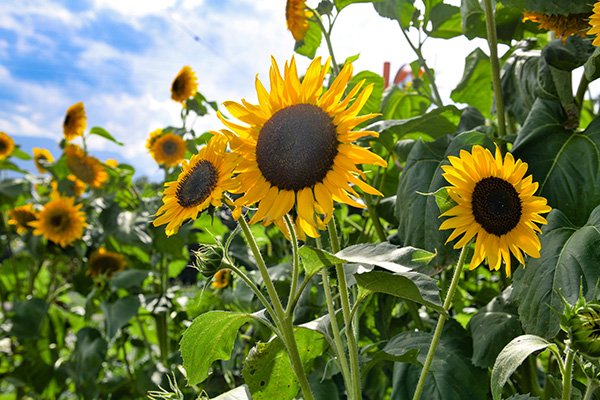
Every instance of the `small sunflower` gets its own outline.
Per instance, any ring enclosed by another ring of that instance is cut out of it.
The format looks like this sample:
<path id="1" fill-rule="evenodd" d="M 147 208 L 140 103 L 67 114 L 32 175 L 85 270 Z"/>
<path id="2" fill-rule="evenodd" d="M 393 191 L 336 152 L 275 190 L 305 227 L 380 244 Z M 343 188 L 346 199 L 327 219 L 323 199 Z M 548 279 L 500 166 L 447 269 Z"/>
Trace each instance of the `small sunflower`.
<path id="1" fill-rule="evenodd" d="M 167 224 L 166 233 L 169 236 L 177 233 L 183 222 L 188 219 L 196 219 L 198 214 L 210 205 L 217 207 L 222 203 L 223 191 L 235 189 L 235 184 L 231 177 L 235 162 L 235 155 L 226 152 L 227 144 L 227 139 L 219 134 L 215 134 L 203 148 L 188 161 L 183 161 L 182 170 L 176 181 L 172 181 L 165 184 L 165 189 L 163 193 L 163 204 L 157 212 L 153 225 L 157 226 Z"/>
<path id="2" fill-rule="evenodd" d="M 115 273 L 124 270 L 127 265 L 127 261 L 123 255 L 118 253 L 106 250 L 103 246 L 91 254 L 88 260 L 88 274 L 93 277 L 104 276 L 109 278 Z"/>
<path id="3" fill-rule="evenodd" d="M 213 281 L 211 284 L 211 287 L 217 289 L 221 289 L 225 288 L 229 286 L 231 282 L 231 270 L 227 269 L 222 269 L 218 271 L 214 274 Z"/>
<path id="4" fill-rule="evenodd" d="M 287 28 L 292 34 L 295 40 L 299 41 L 303 40 L 308 29 L 308 19 L 313 15 L 311 11 L 307 10 L 305 0 L 287 0 L 286 5 L 286 16 Z"/>
<path id="5" fill-rule="evenodd" d="M 448 193 L 457 205 L 441 215 L 450 217 L 441 224 L 440 229 L 455 229 L 448 238 L 448 242 L 464 234 L 453 248 L 459 248 L 464 246 L 476 235 L 475 250 L 469 269 L 475 269 L 486 257 L 491 270 L 498 270 L 504 259 L 507 276 L 511 274 L 510 252 L 521 264 L 525 264 L 522 252 L 534 258 L 539 258 L 541 245 L 536 233 L 542 230 L 535 223 L 544 224 L 548 223 L 540 214 L 547 213 L 551 210 L 545 198 L 534 195 L 538 188 L 538 184 L 534 183 L 531 175 L 524 178 L 528 165 L 520 160 L 515 161 L 511 153 L 507 153 L 504 160 L 498 147 L 494 158 L 489 150 L 477 145 L 472 148 L 472 153 L 462 150 L 459 157 L 449 156 L 450 165 L 442 166 L 444 179 L 449 182 Z"/>
<path id="6" fill-rule="evenodd" d="M 152 156 L 158 164 L 170 167 L 179 165 L 185 156 L 186 144 L 182 137 L 173 133 L 165 133 L 153 141 L 150 151 Z"/>
<path id="7" fill-rule="evenodd" d="M 28 205 L 19 206 L 12 209 L 7 213 L 9 218 L 8 223 L 10 225 L 14 225 L 18 234 L 24 234 L 28 231 L 32 229 L 29 223 L 35 221 L 37 218 L 37 214 L 34 209 L 32 204 L 26 204 Z"/>
<path id="8" fill-rule="evenodd" d="M 72 140 L 78 136 L 82 136 L 85 130 L 87 121 L 86 115 L 83 102 L 79 102 L 69 107 L 65 116 L 63 123 L 63 130 L 65 139 L 68 141 Z"/>
<path id="9" fill-rule="evenodd" d="M 114 169 L 114 168 L 118 167 L 119 163 L 116 159 L 106 159 L 104 163 L 107 166 Z"/>
<path id="10" fill-rule="evenodd" d="M 352 75 L 352 66 L 348 63 L 336 78 L 329 89 L 324 91 L 322 86 L 329 63 L 322 66 L 318 57 L 310 65 L 301 83 L 298 76 L 294 58 L 285 65 L 283 78 L 274 59 L 270 71 L 270 94 L 257 78 L 256 83 L 259 105 L 254 105 L 242 100 L 242 104 L 231 102 L 224 103 L 229 112 L 245 124 L 241 125 L 229 121 L 219 114 L 222 121 L 231 131 L 223 131 L 229 137 L 232 150 L 240 155 L 237 179 L 240 183 L 240 192 L 245 194 L 234 202 L 237 207 L 235 216 L 239 217 L 241 206 L 246 206 L 259 202 L 258 209 L 250 222 L 277 223 L 280 227 L 283 216 L 295 208 L 298 230 L 312 237 L 319 236 L 318 229 L 323 229 L 332 216 L 335 201 L 363 208 L 363 204 L 352 199 L 349 195 L 359 197 L 351 185 L 357 185 L 365 194 L 382 195 L 379 191 L 364 182 L 365 175 L 355 164 L 373 164 L 384 167 L 386 163 L 381 157 L 351 142 L 365 136 L 377 136 L 377 132 L 352 130 L 359 124 L 373 118 L 375 114 L 357 115 L 371 94 L 372 84 L 363 88 L 364 81 L 359 82 L 344 96 L 348 82 Z"/>
<path id="11" fill-rule="evenodd" d="M 565 41 L 567 37 L 574 35 L 585 37 L 589 27 L 588 22 L 589 14 L 569 14 L 565 15 L 557 14 L 547 14 L 536 12 L 525 11 L 523 14 L 523 21 L 531 21 L 537 23 L 540 29 L 543 29 L 555 32 L 557 37 L 561 38 Z"/>
<path id="12" fill-rule="evenodd" d="M 50 163 L 54 161 L 54 157 L 52 155 L 49 150 L 36 147 L 32 149 L 34 163 L 37 169 L 41 173 L 48 171 L 42 163 Z M 39 161 L 44 160 L 41 162 Z"/>
<path id="13" fill-rule="evenodd" d="M 82 204 L 75 205 L 75 199 L 71 197 L 63 197 L 55 191 L 52 196 L 52 200 L 45 204 L 44 208 L 39 212 L 37 220 L 29 223 L 34 229 L 34 235 L 42 235 L 51 241 L 56 243 L 62 247 L 66 247 L 83 236 L 84 227 L 86 226 L 85 214 L 81 210 Z"/>
<path id="14" fill-rule="evenodd" d="M 174 80 L 171 87 L 171 98 L 175 101 L 182 103 L 196 94 L 198 88 L 196 75 L 190 66 L 184 66 L 180 71 Z"/>
<path id="15" fill-rule="evenodd" d="M 594 39 L 592 44 L 595 46 L 600 46 L 600 1 L 594 4 L 593 10 L 593 14 L 589 18 L 589 23 L 592 27 L 588 30 L 587 34 L 596 36 Z"/>
<path id="16" fill-rule="evenodd" d="M 13 152 L 15 147 L 13 139 L 10 136 L 3 132 L 0 132 L 0 160 L 3 160 L 9 157 Z"/>
<path id="17" fill-rule="evenodd" d="M 82 148 L 76 145 L 70 144 L 65 148 L 66 162 L 68 167 L 74 176 L 86 184 L 94 188 L 100 188 L 108 179 L 108 175 L 105 168 L 97 158 L 87 155 Z"/>

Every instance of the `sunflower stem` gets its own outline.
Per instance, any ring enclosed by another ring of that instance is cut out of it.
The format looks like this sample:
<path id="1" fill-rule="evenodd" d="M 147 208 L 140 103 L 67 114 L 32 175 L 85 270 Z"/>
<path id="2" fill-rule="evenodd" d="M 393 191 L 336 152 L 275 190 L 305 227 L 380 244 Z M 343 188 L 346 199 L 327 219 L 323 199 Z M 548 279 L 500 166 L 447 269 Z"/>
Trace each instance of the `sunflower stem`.
<path id="1" fill-rule="evenodd" d="M 334 53 L 330 35 L 331 35 L 331 31 L 332 25 L 331 25 L 329 30 L 325 28 L 321 16 L 315 11 L 317 10 L 310 9 L 316 17 L 316 20 L 320 28 L 323 33 L 332 62 L 332 69 L 333 73 L 332 80 L 338 75 L 340 71 Z"/>
<path id="2" fill-rule="evenodd" d="M 589 85 L 590 81 L 586 78 L 585 74 L 583 74 L 580 81 L 576 94 L 575 101 L 580 111 L 580 113 L 583 108 L 583 105 L 585 94 Z"/>
<path id="3" fill-rule="evenodd" d="M 350 392 L 349 398 L 358 400 L 361 399 L 361 382 L 358 358 L 358 348 L 353 327 L 353 320 L 351 312 L 350 298 L 345 275 L 345 272 L 342 263 L 335 266 L 338 282 L 341 306 L 345 327 L 350 362 L 351 388 L 347 388 Z M 338 235 L 334 217 L 332 217 L 328 224 L 328 230 L 330 238 L 331 248 L 334 254 L 340 251 L 340 241 Z"/>
<path id="4" fill-rule="evenodd" d="M 313 400 L 314 396 L 310 387 L 300 356 L 293 330 L 293 316 L 287 316 L 268 272 L 266 264 L 256 241 L 248 224 L 242 216 L 237 220 L 246 238 L 248 244 L 255 258 L 257 265 L 273 307 L 275 315 L 272 315 L 274 321 L 280 332 L 280 337 L 287 349 L 291 364 L 299 383 L 305 400 Z"/>
<path id="5" fill-rule="evenodd" d="M 573 364 L 575 353 L 570 347 L 570 344 L 567 340 L 565 351 L 566 354 L 564 362 L 564 367 L 562 373 L 562 400 L 567 400 L 571 399 L 572 375 L 573 368 Z"/>
<path id="6" fill-rule="evenodd" d="M 369 215 L 375 229 L 379 241 L 384 242 L 388 240 L 386 236 L 385 231 L 382 225 L 377 212 L 369 197 L 365 195 L 365 201 Z"/>
<path id="7" fill-rule="evenodd" d="M 286 314 L 292 316 L 294 311 L 293 307 L 294 301 L 292 300 L 296 297 L 297 284 L 299 277 L 299 262 L 298 243 L 297 236 L 294 225 L 291 220 L 287 213 L 284 218 L 286 224 L 290 235 L 290 241 L 292 245 L 292 275 L 291 286 L 286 310 Z"/>
<path id="8" fill-rule="evenodd" d="M 484 0 L 484 5 L 486 21 L 487 39 L 490 50 L 490 57 L 492 72 L 492 82 L 495 101 L 498 126 L 498 137 L 503 138 L 506 134 L 505 110 L 500 78 L 500 64 L 498 54 L 498 45 L 494 12 L 494 9 L 492 5 L 492 0 Z"/>
<path id="9" fill-rule="evenodd" d="M 588 383 L 585 394 L 584 395 L 583 400 L 590 400 L 594 397 L 592 397 L 595 392 L 600 386 L 600 384 L 595 380 L 591 379 Z"/>
<path id="10" fill-rule="evenodd" d="M 443 305 L 444 313 L 440 315 L 433 336 L 431 344 L 426 357 L 413 398 L 413 400 L 420 400 L 425 385 L 425 381 L 435 354 L 436 348 L 439 343 L 444 325 L 448 317 L 448 312 L 452 304 L 452 302 L 462 271 L 466 257 L 468 243 L 462 249 L 447 293 Z"/>

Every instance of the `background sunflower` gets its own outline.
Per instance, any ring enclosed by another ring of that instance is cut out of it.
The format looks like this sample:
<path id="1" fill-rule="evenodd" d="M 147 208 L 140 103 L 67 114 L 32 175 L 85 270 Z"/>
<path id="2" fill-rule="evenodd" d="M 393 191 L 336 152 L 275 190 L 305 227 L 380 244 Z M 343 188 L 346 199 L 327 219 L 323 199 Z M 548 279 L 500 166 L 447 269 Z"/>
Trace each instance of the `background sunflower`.
<path id="1" fill-rule="evenodd" d="M 100 188 L 108 179 L 108 174 L 100 161 L 96 158 L 85 153 L 83 149 L 76 145 L 70 144 L 65 148 L 66 162 L 69 169 L 75 177 L 93 188 Z"/>
<path id="2" fill-rule="evenodd" d="M 295 40 L 299 41 L 303 40 L 308 29 L 308 19 L 312 16 L 312 12 L 306 9 L 306 4 L 305 0 L 287 0 L 286 5 L 286 21 L 288 30 L 291 32 Z"/>
<path id="3" fill-rule="evenodd" d="M 0 132 L 0 160 L 2 160 L 8 158 L 13 152 L 15 147 L 13 139 L 10 136 L 3 132 Z"/>
<path id="4" fill-rule="evenodd" d="M 85 110 L 83 102 L 78 102 L 69 107 L 66 113 L 63 123 L 63 131 L 65 139 L 69 141 L 79 136 L 82 136 L 85 130 L 87 121 Z"/>
<path id="5" fill-rule="evenodd" d="M 32 150 L 34 163 L 39 173 L 43 173 L 48 171 L 40 161 L 41 159 L 45 163 L 51 163 L 54 161 L 54 157 L 52 155 L 49 150 L 41 148 L 35 147 Z"/>
<path id="6" fill-rule="evenodd" d="M 88 274 L 93 277 L 104 276 L 110 278 L 115 273 L 121 271 L 127 267 L 127 260 L 122 254 L 107 250 L 103 247 L 101 247 L 93 252 L 88 259 Z"/>
<path id="7" fill-rule="evenodd" d="M 12 209 L 8 212 L 8 225 L 14 225 L 18 234 L 24 234 L 33 228 L 29 224 L 37 219 L 37 214 L 33 207 L 33 204 L 26 204 L 28 205 L 19 206 Z"/>
<path id="8" fill-rule="evenodd" d="M 75 199 L 71 197 L 63 197 L 59 194 L 55 192 L 52 197 L 52 200 L 45 204 L 42 210 L 39 212 L 37 220 L 30 223 L 34 229 L 34 235 L 42 235 L 51 241 L 56 243 L 62 247 L 66 247 L 82 237 L 86 222 L 85 214 L 81 210 L 82 204 L 75 205 Z"/>
<path id="9" fill-rule="evenodd" d="M 174 80 L 171 86 L 171 98 L 175 101 L 182 103 L 196 94 L 198 88 L 196 75 L 190 66 L 184 66 L 177 75 Z"/>
<path id="10" fill-rule="evenodd" d="M 173 133 L 165 133 L 153 140 L 150 150 L 150 153 L 158 164 L 163 165 L 167 167 L 171 167 L 179 165 L 185 156 L 186 148 L 186 141 L 180 136 Z"/>

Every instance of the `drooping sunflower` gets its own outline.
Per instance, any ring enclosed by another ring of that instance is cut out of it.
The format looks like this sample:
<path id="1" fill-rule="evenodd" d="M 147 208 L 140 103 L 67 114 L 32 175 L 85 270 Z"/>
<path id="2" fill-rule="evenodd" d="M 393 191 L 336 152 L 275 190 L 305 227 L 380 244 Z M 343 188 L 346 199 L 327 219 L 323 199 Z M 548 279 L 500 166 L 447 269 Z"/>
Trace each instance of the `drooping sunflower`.
<path id="1" fill-rule="evenodd" d="M 210 205 L 217 207 L 221 204 L 224 192 L 236 188 L 236 183 L 231 178 L 232 172 L 235 166 L 235 156 L 231 153 L 226 152 L 227 140 L 223 135 L 215 133 L 206 145 L 189 160 L 184 160 L 182 164 L 182 170 L 176 181 L 166 182 L 163 194 L 163 204 L 156 213 L 156 218 L 153 223 L 156 226 L 167 224 L 166 233 L 169 236 L 177 233 L 182 223 L 188 219 L 196 219 L 198 214 Z"/>
<path id="2" fill-rule="evenodd" d="M 87 121 L 86 115 L 83 102 L 78 102 L 69 107 L 66 113 L 63 123 L 63 130 L 65 139 L 68 141 L 72 140 L 77 137 L 82 136 L 85 130 Z"/>
<path id="3" fill-rule="evenodd" d="M 78 146 L 70 143 L 65 149 L 66 161 L 68 167 L 74 176 L 86 184 L 94 188 L 100 188 L 108 179 L 108 175 L 102 163 L 96 158 L 85 153 L 83 149 Z"/>
<path id="4" fill-rule="evenodd" d="M 299 41 L 303 40 L 308 29 L 308 19 L 313 15 L 311 11 L 307 9 L 305 0 L 287 0 L 286 5 L 286 21 L 288 30 L 291 32 L 295 40 Z"/>
<path id="5" fill-rule="evenodd" d="M 220 269 L 220 270 L 216 272 L 213 278 L 213 282 L 211 283 L 211 287 L 217 289 L 221 289 L 225 288 L 230 285 L 231 281 L 231 270 L 227 269 Z"/>
<path id="6" fill-rule="evenodd" d="M 15 147 L 14 142 L 14 141 L 10 136 L 3 132 L 0 132 L 0 160 L 3 160 L 9 157 L 13 152 Z"/>
<path id="7" fill-rule="evenodd" d="M 574 35 L 585 37 L 589 27 L 588 22 L 589 14 L 568 14 L 564 15 L 558 14 L 547 14 L 539 12 L 525 11 L 523 14 L 523 21 L 531 21 L 537 23 L 540 29 L 543 29 L 555 32 L 557 37 L 562 38 L 564 42 L 567 37 Z"/>
<path id="8" fill-rule="evenodd" d="M 171 89 L 171 98 L 175 101 L 182 103 L 196 94 L 198 89 L 197 78 L 195 73 L 190 66 L 184 66 L 177 75 L 172 84 Z"/>
<path id="9" fill-rule="evenodd" d="M 33 228 L 29 224 L 37 219 L 37 213 L 34 208 L 32 204 L 28 204 L 16 207 L 12 209 L 7 213 L 9 218 L 8 223 L 10 225 L 14 225 L 18 234 L 24 234 Z"/>
<path id="10" fill-rule="evenodd" d="M 180 164 L 185 156 L 186 146 L 185 140 L 180 136 L 174 133 L 165 133 L 154 140 L 150 152 L 154 159 L 158 164 L 167 166 L 168 167 L 176 166 Z"/>
<path id="11" fill-rule="evenodd" d="M 224 102 L 225 106 L 232 115 L 242 121 L 244 125 L 231 122 L 219 114 L 220 119 L 231 131 L 223 130 L 229 137 L 232 150 L 240 155 L 239 166 L 236 170 L 242 196 L 235 201 L 237 207 L 235 216 L 239 218 L 240 208 L 259 202 L 258 209 L 250 223 L 261 222 L 266 225 L 280 222 L 284 215 L 294 209 L 297 215 L 296 222 L 300 234 L 305 233 L 313 238 L 319 236 L 318 230 L 323 229 L 332 216 L 335 201 L 363 208 L 365 206 L 348 195 L 359 197 L 352 184 L 369 194 L 382 195 L 379 191 L 364 182 L 365 175 L 355 164 L 372 164 L 385 167 L 386 163 L 381 157 L 351 142 L 365 136 L 377 136 L 377 132 L 352 130 L 359 124 L 373 118 L 374 114 L 357 116 L 372 91 L 372 84 L 363 88 L 364 81 L 358 82 L 344 98 L 347 83 L 352 76 L 352 65 L 347 63 L 328 90 L 324 90 L 322 85 L 329 66 L 329 60 L 322 66 L 320 58 L 316 58 L 310 65 L 302 81 L 298 77 L 294 58 L 285 65 L 283 78 L 274 59 L 270 71 L 270 93 L 257 78 L 256 85 L 259 104 Z"/>
<path id="12" fill-rule="evenodd" d="M 83 232 L 86 225 L 86 220 L 85 215 L 81 210 L 82 204 L 75 204 L 75 199 L 71 197 L 62 197 L 59 193 L 53 192 L 51 201 L 45 204 L 44 208 L 39 212 L 37 220 L 29 223 L 34 229 L 34 235 L 42 235 L 51 241 L 56 243 L 62 247 L 66 247 L 83 236 Z"/>
<path id="13" fill-rule="evenodd" d="M 88 259 L 88 274 L 93 277 L 104 276 L 110 278 L 115 273 L 124 270 L 127 265 L 127 260 L 122 254 L 106 250 L 104 247 L 101 247 L 93 252 Z"/>
<path id="14" fill-rule="evenodd" d="M 32 149 L 34 163 L 37 169 L 41 173 L 48 171 L 43 164 L 42 166 L 42 162 L 46 163 L 50 163 L 54 161 L 54 157 L 52 155 L 49 150 L 41 148 L 36 147 Z"/>
<path id="15" fill-rule="evenodd" d="M 600 46 L 600 1 L 594 4 L 593 10 L 593 14 L 589 18 L 589 25 L 592 26 L 587 33 L 589 35 L 596 35 L 592 43 L 595 46 Z"/>
<path id="16" fill-rule="evenodd" d="M 508 277 L 511 273 L 511 252 L 522 265 L 525 265 L 523 252 L 531 257 L 539 258 L 541 245 L 536 232 L 542 232 L 536 224 L 547 224 L 546 219 L 540 215 L 551 210 L 545 198 L 534 195 L 538 188 L 531 175 L 524 177 L 527 171 L 527 164 L 519 160 L 515 160 L 510 152 L 503 158 L 500 150 L 496 148 L 495 158 L 488 149 L 475 145 L 470 152 L 462 150 L 459 157 L 449 156 L 450 165 L 442 166 L 443 176 L 450 185 L 447 190 L 457 205 L 441 215 L 450 217 L 441 224 L 440 229 L 454 229 L 447 242 L 463 235 L 453 248 L 460 248 L 466 245 L 475 237 L 475 251 L 470 264 L 470 270 L 475 269 L 486 257 L 491 270 L 498 270 L 504 260 Z"/>

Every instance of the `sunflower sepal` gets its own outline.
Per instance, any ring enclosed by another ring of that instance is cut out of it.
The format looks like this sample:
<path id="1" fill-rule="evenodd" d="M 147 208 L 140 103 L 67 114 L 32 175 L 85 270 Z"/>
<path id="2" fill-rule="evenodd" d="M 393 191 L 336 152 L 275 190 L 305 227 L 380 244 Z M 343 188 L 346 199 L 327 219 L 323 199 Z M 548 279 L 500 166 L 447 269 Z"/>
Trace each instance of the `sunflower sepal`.
<path id="1" fill-rule="evenodd" d="M 572 306 L 567 300 L 559 291 L 559 295 L 565 306 L 564 312 L 560 315 L 560 326 L 562 330 L 568 334 L 572 347 L 590 360 L 600 360 L 600 301 L 595 299 L 588 301 L 583 295 L 583 287 L 581 286 L 578 300 Z"/>

